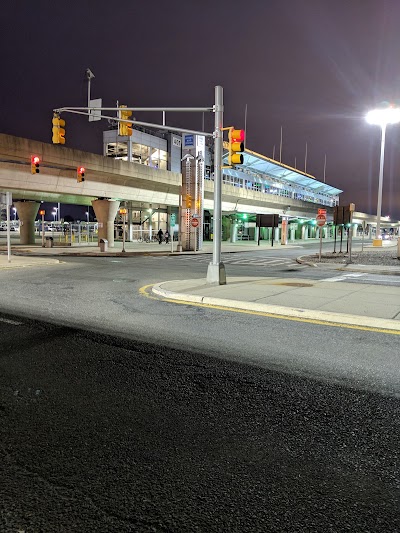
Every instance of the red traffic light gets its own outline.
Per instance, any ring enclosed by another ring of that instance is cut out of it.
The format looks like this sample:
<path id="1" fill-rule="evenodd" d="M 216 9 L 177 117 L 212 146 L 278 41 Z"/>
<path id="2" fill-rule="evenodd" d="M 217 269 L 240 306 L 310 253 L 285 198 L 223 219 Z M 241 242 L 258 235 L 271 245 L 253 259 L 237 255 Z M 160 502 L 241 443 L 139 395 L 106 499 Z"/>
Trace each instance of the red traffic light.
<path id="1" fill-rule="evenodd" d="M 234 142 L 243 142 L 245 139 L 245 131 L 243 130 L 239 130 L 233 129 L 230 134 L 231 140 Z"/>
<path id="2" fill-rule="evenodd" d="M 84 174 L 85 176 L 85 167 L 81 166 L 79 167 L 77 167 L 77 182 L 80 183 L 84 181 L 85 181 Z"/>
<path id="3" fill-rule="evenodd" d="M 36 174 L 40 172 L 39 168 L 40 164 L 40 160 L 39 156 L 35 155 L 31 155 L 31 172 L 32 174 Z"/>

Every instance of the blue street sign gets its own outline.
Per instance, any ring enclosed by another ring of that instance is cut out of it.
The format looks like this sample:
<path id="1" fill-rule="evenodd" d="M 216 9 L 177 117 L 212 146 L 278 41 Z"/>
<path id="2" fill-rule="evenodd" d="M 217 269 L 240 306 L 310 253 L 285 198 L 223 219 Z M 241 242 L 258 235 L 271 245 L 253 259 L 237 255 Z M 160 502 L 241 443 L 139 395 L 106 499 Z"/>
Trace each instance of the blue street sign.
<path id="1" fill-rule="evenodd" d="M 186 147 L 190 146 L 194 146 L 194 136 L 193 134 L 189 134 L 184 136 L 184 146 Z"/>

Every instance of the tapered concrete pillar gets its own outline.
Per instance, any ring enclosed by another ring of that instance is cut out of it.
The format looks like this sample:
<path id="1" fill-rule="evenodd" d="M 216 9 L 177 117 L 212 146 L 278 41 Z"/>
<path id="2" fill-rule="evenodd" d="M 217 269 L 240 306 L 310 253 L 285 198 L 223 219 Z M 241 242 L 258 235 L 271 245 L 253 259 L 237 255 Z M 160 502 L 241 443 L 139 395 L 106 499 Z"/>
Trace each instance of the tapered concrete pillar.
<path id="1" fill-rule="evenodd" d="M 258 243 L 259 237 L 260 228 L 256 226 L 255 228 L 254 237 L 254 241 Z"/>
<path id="2" fill-rule="evenodd" d="M 120 203 L 119 201 L 102 199 L 92 200 L 92 204 L 98 223 L 98 242 L 101 239 L 107 239 L 109 248 L 114 246 L 114 225 L 115 219 Z"/>
<path id="3" fill-rule="evenodd" d="M 35 244 L 35 219 L 37 215 L 40 204 L 39 202 L 31 201 L 21 201 L 17 202 L 14 202 L 14 205 L 17 210 L 18 216 L 20 220 L 20 244 Z"/>
<path id="4" fill-rule="evenodd" d="M 237 242 L 237 225 L 236 220 L 234 220 L 231 222 L 230 231 L 230 242 L 232 243 Z"/>

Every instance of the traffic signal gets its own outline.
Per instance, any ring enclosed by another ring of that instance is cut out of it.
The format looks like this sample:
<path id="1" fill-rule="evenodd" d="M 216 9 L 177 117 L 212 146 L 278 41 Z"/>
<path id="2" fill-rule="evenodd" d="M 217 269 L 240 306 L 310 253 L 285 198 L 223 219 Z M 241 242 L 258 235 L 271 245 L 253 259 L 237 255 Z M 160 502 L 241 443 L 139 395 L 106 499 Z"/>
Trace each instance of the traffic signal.
<path id="1" fill-rule="evenodd" d="M 53 126 L 52 129 L 52 140 L 53 144 L 65 144 L 65 120 L 61 119 L 59 115 L 54 113 L 52 121 Z"/>
<path id="2" fill-rule="evenodd" d="M 119 122 L 119 135 L 124 136 L 131 136 L 132 134 L 132 123 L 130 122 Z M 121 109 L 119 113 L 120 115 L 120 119 L 124 120 L 128 120 L 131 115 L 132 115 L 132 111 L 124 110 L 122 109 L 127 106 L 121 105 L 120 108 Z"/>
<path id="3" fill-rule="evenodd" d="M 39 156 L 35 155 L 32 155 L 31 158 L 31 172 L 32 174 L 36 174 L 40 172 L 40 160 Z"/>
<path id="4" fill-rule="evenodd" d="M 77 168 L 77 182 L 79 183 L 85 181 L 84 174 L 85 176 L 85 168 L 82 166 L 81 166 Z"/>
<path id="5" fill-rule="evenodd" d="M 192 206 L 192 196 L 190 194 L 186 194 L 185 198 L 186 208 L 186 209 L 190 209 Z"/>
<path id="6" fill-rule="evenodd" d="M 245 131 L 243 130 L 237 130 L 232 127 L 229 130 L 229 152 L 228 165 L 236 165 L 243 164 L 243 153 L 244 149 Z"/>

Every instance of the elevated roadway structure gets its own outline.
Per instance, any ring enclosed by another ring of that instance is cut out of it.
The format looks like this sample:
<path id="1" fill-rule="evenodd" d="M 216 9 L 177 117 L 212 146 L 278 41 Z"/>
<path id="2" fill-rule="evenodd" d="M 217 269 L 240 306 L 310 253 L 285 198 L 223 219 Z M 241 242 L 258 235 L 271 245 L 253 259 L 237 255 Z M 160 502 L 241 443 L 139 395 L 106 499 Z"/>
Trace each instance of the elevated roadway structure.
<path id="1" fill-rule="evenodd" d="M 21 224 L 20 240 L 22 244 L 34 243 L 34 224 L 41 201 L 86 206 L 92 204 L 99 226 L 98 238 L 107 238 L 111 247 L 114 242 L 114 220 L 121 202 L 131 210 L 145 210 L 151 208 L 171 213 L 179 208 L 182 175 L 179 173 L 60 146 L 8 135 L 0 134 L 0 192 L 11 191 Z M 274 213 L 288 217 L 315 218 L 318 207 L 326 207 L 328 219 L 332 219 L 334 204 L 338 202 L 340 190 L 321 183 L 308 175 L 246 149 L 245 163 L 241 169 L 224 169 L 222 193 L 222 214 L 245 213 Z M 214 179 L 211 173 L 204 181 L 204 209 L 213 212 Z M 37 155 L 40 159 L 40 173 L 31 174 L 31 155 Z M 77 168 L 81 166 L 85 167 L 85 181 L 77 181 Z M 314 201 L 310 201 L 306 193 L 314 189 Z M 301 195 L 299 186 L 305 192 Z"/>

